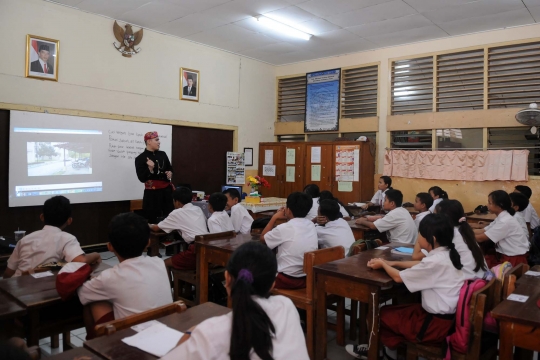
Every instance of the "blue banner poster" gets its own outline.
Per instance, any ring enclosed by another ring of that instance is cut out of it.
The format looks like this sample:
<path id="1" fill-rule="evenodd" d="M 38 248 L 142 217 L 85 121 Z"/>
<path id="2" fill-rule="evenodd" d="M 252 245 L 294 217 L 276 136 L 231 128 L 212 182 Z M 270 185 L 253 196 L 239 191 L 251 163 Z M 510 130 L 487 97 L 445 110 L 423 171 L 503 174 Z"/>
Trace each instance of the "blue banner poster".
<path id="1" fill-rule="evenodd" d="M 306 104 L 305 132 L 338 131 L 339 127 L 340 79 L 341 69 L 333 69 L 324 71 L 309 73 L 307 75 Z"/>

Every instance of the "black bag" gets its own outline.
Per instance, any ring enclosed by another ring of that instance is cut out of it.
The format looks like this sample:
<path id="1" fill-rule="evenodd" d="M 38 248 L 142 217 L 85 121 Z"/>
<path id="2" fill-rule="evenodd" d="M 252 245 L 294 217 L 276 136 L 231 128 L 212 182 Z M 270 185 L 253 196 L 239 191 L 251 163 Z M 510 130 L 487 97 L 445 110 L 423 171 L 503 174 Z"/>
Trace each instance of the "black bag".
<path id="1" fill-rule="evenodd" d="M 227 301 L 228 295 L 226 290 L 220 278 L 223 278 L 223 274 L 213 274 L 209 276 L 209 290 L 208 297 L 209 301 L 227 307 Z"/>
<path id="2" fill-rule="evenodd" d="M 264 229 L 268 224 L 271 218 L 269 217 L 265 217 L 261 218 L 258 218 L 253 221 L 251 226 L 251 230 L 258 229 Z"/>
<path id="3" fill-rule="evenodd" d="M 486 214 L 488 213 L 488 209 L 487 206 L 482 205 L 478 205 L 474 210 L 474 213 L 477 214 Z"/>

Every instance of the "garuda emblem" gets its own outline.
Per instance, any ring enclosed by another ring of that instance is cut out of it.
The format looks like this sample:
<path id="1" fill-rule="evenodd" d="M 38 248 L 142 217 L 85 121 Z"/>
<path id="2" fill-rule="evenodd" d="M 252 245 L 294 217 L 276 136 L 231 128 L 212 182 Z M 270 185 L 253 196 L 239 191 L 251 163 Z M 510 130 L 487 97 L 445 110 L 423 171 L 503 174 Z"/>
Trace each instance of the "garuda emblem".
<path id="1" fill-rule="evenodd" d="M 118 51 L 121 52 L 124 57 L 131 57 L 131 55 L 137 54 L 142 49 L 134 47 L 141 42 L 143 36 L 143 30 L 142 28 L 134 34 L 132 28 L 130 24 L 125 24 L 125 30 L 123 30 L 121 26 L 118 25 L 116 21 L 115 21 L 113 26 L 113 30 L 115 37 L 120 43 L 119 45 L 113 42 L 113 44 Z"/>

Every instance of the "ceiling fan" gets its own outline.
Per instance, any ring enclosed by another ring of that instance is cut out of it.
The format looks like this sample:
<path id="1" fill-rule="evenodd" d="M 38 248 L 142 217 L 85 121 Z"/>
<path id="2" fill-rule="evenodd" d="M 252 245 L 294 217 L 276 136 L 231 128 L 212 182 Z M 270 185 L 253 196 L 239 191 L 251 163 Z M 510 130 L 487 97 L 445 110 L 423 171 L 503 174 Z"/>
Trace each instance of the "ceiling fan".
<path id="1" fill-rule="evenodd" d="M 540 125 L 540 111 L 536 103 L 531 103 L 527 109 L 520 110 L 515 116 L 516 120 L 520 123 L 526 125 L 532 126 L 530 130 L 532 134 L 536 134 Z"/>

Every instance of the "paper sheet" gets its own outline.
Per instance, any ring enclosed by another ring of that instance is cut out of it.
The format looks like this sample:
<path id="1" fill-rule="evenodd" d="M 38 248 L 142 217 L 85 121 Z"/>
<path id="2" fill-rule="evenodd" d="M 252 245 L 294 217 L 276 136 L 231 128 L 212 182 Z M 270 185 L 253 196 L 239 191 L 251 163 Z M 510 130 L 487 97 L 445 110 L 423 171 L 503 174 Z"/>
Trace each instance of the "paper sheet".
<path id="1" fill-rule="evenodd" d="M 510 294 L 507 298 L 507 300 L 515 301 L 524 303 L 525 302 L 528 300 L 529 296 L 522 295 L 516 294 Z"/>
<path id="2" fill-rule="evenodd" d="M 128 345 L 132 346 L 158 357 L 162 357 L 175 348 L 178 342 L 184 334 L 161 323 L 152 326 L 141 331 L 135 335 L 122 339 L 122 341 Z"/>
<path id="3" fill-rule="evenodd" d="M 352 192 L 353 190 L 353 186 L 351 181 L 339 181 L 338 184 L 338 191 L 341 192 Z"/>
<path id="4" fill-rule="evenodd" d="M 265 159 L 264 164 L 271 165 L 273 164 L 273 150 L 265 150 Z"/>
<path id="5" fill-rule="evenodd" d="M 311 181 L 321 181 L 321 165 L 312 165 L 311 168 Z"/>
<path id="6" fill-rule="evenodd" d="M 540 272 L 536 271 L 532 271 L 531 270 L 527 271 L 524 275 L 534 276 L 536 277 L 540 277 Z"/>
<path id="7" fill-rule="evenodd" d="M 286 164 L 291 164 L 291 165 L 295 164 L 295 148 L 289 149 L 290 148 L 286 149 Z"/>
<path id="8" fill-rule="evenodd" d="M 321 147 L 312 147 L 311 150 L 311 163 L 320 163 L 321 161 Z"/>
<path id="9" fill-rule="evenodd" d="M 132 329 L 137 332 L 140 332 L 154 325 L 156 325 L 161 324 L 161 323 L 155 320 L 152 320 L 147 322 L 132 326 L 131 329 Z"/>
<path id="10" fill-rule="evenodd" d="M 286 182 L 295 182 L 295 166 L 287 166 L 286 169 Z"/>
<path id="11" fill-rule="evenodd" d="M 274 165 L 263 165 L 263 176 L 276 176 L 276 166 Z"/>
<path id="12" fill-rule="evenodd" d="M 37 278 L 41 278 L 49 276 L 53 276 L 54 274 L 50 271 L 47 271 L 43 272 L 31 274 L 32 277 Z"/>

